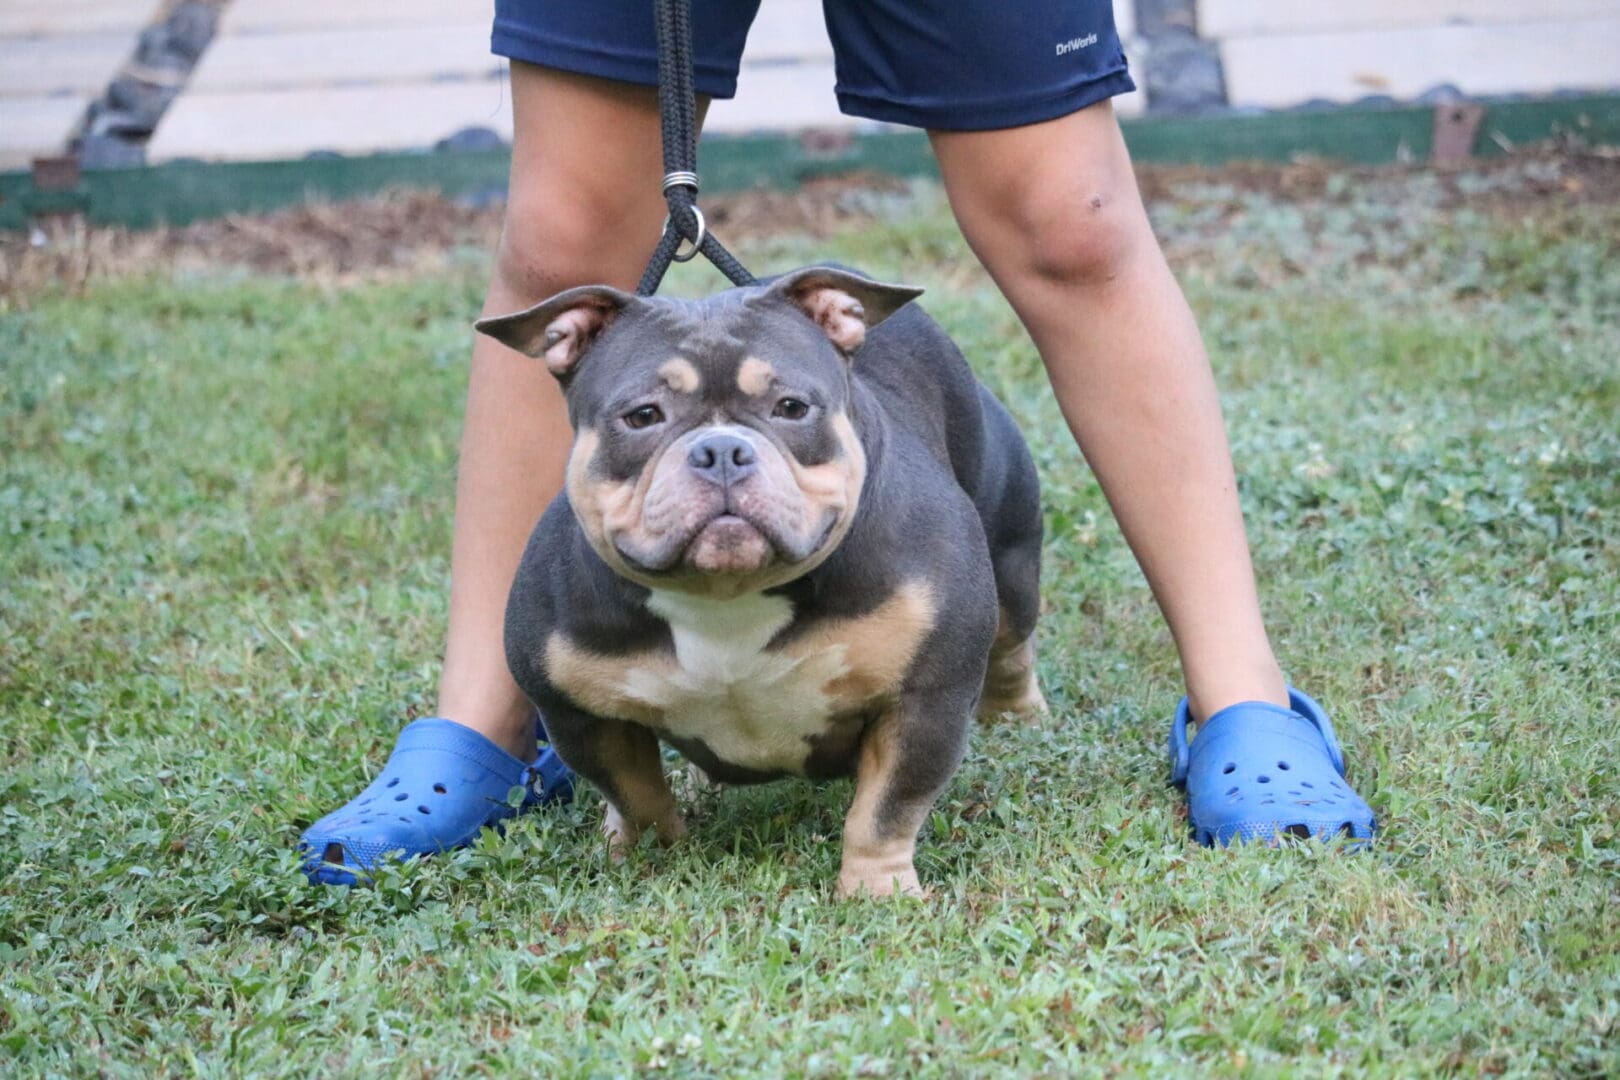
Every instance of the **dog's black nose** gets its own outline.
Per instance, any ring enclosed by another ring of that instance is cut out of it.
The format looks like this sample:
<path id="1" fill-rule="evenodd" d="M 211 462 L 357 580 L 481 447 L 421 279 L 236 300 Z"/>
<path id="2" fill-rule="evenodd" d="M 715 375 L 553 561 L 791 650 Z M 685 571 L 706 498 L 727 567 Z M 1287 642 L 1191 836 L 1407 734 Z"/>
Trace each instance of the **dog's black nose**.
<path id="1" fill-rule="evenodd" d="M 720 487 L 728 487 L 741 481 L 753 473 L 757 466 L 757 455 L 748 440 L 732 434 L 715 434 L 698 439 L 688 450 L 688 465 L 696 474 Z"/>

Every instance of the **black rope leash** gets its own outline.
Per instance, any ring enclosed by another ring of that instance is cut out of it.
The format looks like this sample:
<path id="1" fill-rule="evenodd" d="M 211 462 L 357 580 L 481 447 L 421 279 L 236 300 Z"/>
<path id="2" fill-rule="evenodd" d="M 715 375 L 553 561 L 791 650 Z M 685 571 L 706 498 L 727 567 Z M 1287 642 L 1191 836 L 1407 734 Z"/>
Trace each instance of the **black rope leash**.
<path id="1" fill-rule="evenodd" d="M 671 263 L 691 261 L 700 251 L 735 285 L 753 284 L 756 280 L 707 228 L 703 215 L 695 205 L 700 183 L 696 172 L 697 112 L 693 69 L 690 0 L 656 0 L 659 87 L 664 173 L 662 188 L 669 212 L 662 235 L 636 290 L 639 295 L 655 294 Z M 678 251 L 685 240 L 692 245 L 685 253 Z"/>

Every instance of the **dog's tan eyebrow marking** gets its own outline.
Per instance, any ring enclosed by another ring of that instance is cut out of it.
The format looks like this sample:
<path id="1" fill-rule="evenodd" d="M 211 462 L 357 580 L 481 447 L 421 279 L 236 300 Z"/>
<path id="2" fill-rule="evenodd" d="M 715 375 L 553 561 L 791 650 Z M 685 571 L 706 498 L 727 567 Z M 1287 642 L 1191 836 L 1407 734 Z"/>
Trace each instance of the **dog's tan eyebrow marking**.
<path id="1" fill-rule="evenodd" d="M 766 361 L 750 356 L 744 360 L 738 369 L 736 378 L 739 389 L 748 396 L 761 396 L 769 390 L 775 375 L 774 368 Z"/>
<path id="2" fill-rule="evenodd" d="M 667 361 L 658 368 L 658 374 L 670 389 L 678 393 L 689 394 L 694 393 L 701 385 L 701 378 L 697 370 L 691 362 L 681 357 L 676 357 Z"/>

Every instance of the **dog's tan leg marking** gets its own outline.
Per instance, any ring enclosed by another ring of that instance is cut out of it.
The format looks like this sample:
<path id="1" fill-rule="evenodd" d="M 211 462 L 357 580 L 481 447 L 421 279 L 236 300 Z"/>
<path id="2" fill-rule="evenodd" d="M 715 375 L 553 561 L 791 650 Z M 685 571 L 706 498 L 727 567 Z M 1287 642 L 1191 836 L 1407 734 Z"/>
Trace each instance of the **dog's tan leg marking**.
<path id="1" fill-rule="evenodd" d="M 686 828 L 664 773 L 657 739 L 649 732 L 633 726 L 606 721 L 613 729 L 599 733 L 595 751 L 603 761 L 611 762 L 612 776 L 606 796 L 609 805 L 604 827 L 614 861 L 621 860 L 648 827 L 655 830 L 661 844 L 669 845 L 684 836 Z"/>
<path id="2" fill-rule="evenodd" d="M 1047 706 L 1039 686 L 1036 670 L 1036 653 L 1033 634 L 1020 641 L 1013 639 L 1003 612 L 1000 628 L 991 650 L 978 716 L 980 720 L 991 720 L 1008 713 L 1033 718 L 1047 712 Z"/>
<path id="3" fill-rule="evenodd" d="M 930 806 L 924 802 L 907 813 L 908 820 L 878 820 L 898 759 L 896 740 L 898 732 L 897 713 L 891 709 L 872 725 L 863 738 L 858 765 L 855 797 L 845 820 L 842 861 L 838 882 L 838 896 L 846 898 L 866 894 L 877 898 L 900 894 L 925 898 L 913 862 L 917 835 Z"/>

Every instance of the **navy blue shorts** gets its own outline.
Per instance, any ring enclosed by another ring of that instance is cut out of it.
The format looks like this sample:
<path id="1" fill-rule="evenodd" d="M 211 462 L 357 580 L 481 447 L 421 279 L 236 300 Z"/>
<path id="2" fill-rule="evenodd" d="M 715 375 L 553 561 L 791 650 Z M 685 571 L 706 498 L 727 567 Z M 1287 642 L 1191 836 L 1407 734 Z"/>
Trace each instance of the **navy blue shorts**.
<path id="1" fill-rule="evenodd" d="M 1134 89 L 1115 28 L 1111 0 L 823 0 L 827 24 L 835 55 L 837 99 L 843 112 L 854 116 L 941 130 L 998 129 L 1049 120 Z M 652 0 L 496 0 L 492 48 L 499 56 L 558 69 L 646 85 L 657 84 L 656 43 Z M 695 79 L 698 92 L 718 98 L 734 97 L 741 53 L 760 0 L 693 0 Z"/>

